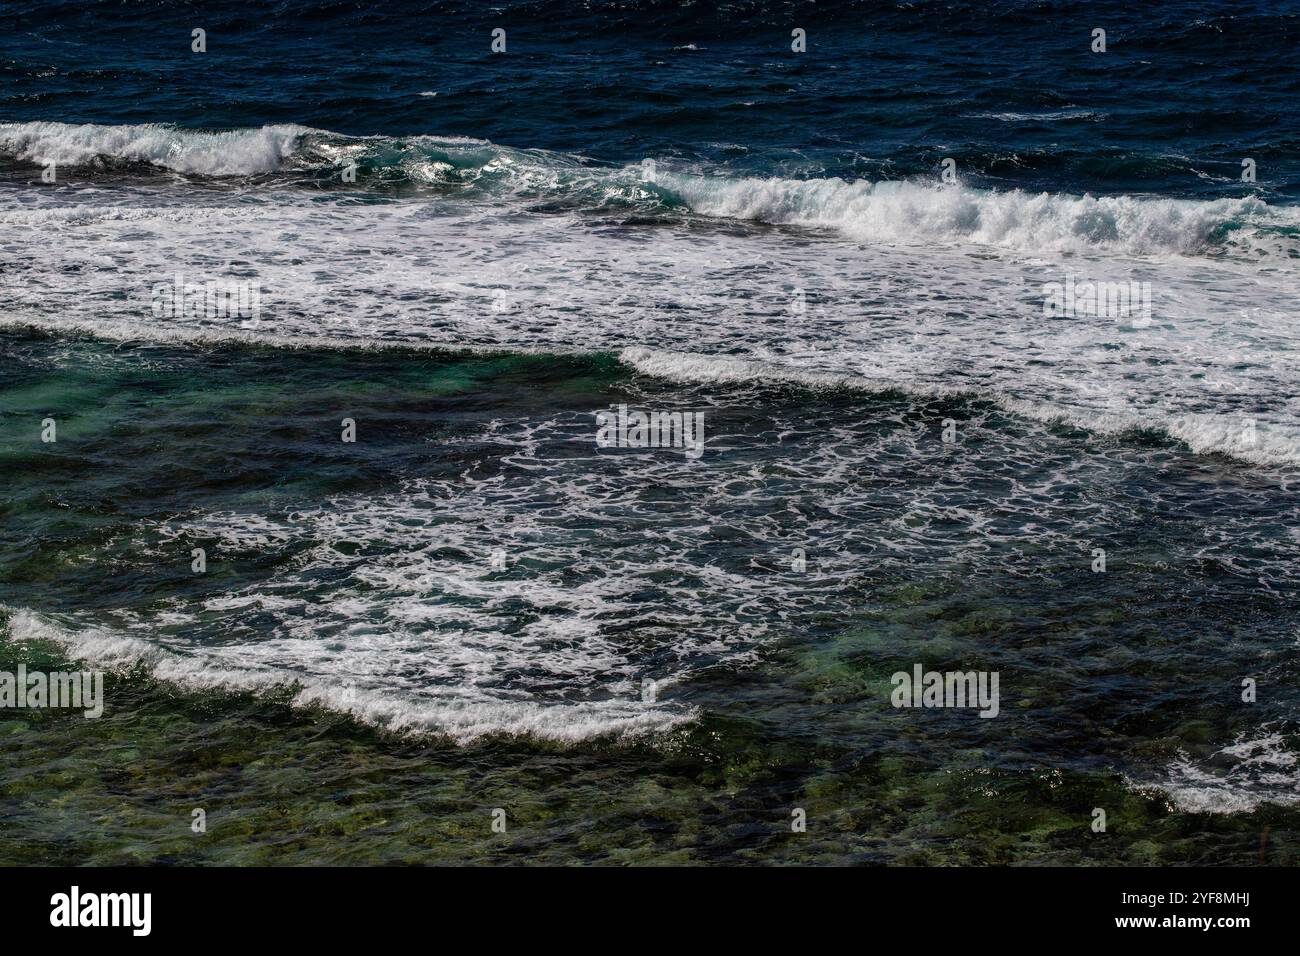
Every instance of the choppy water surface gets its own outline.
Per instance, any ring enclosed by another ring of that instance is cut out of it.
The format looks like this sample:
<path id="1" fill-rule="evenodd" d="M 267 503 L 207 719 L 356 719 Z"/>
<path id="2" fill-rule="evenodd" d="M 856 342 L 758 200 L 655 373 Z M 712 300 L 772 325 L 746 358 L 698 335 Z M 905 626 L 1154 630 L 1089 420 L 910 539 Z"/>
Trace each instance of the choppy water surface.
<path id="1" fill-rule="evenodd" d="M 1297 842 L 1297 678 L 1300 215 L 1295 204 L 1294 12 L 1286 5 L 1135 12 L 1110 5 L 997 4 L 1000 27 L 967 5 L 834 6 L 808 21 L 810 52 L 789 54 L 790 7 L 729 4 L 687 14 L 665 4 L 408 8 L 387 15 L 315 3 L 209 14 L 210 59 L 143 51 L 193 17 L 161 6 L 138 34 L 105 26 L 91 55 L 89 7 L 18 3 L 4 11 L 0 43 L 0 528 L 0 668 L 101 666 L 111 672 L 106 717 L 0 711 L 5 858 L 17 862 L 1292 862 Z M 913 666 L 1000 673 L 1000 714 L 890 707 L 890 676 Z M 705 453 L 596 446 L 596 412 L 619 406 L 704 414 Z M 1065 281 L 1147 283 L 1150 315 L 1044 315 L 1044 288 Z M 159 311 L 156 289 L 182 282 L 255 286 L 257 316 Z M 1109 60 L 1085 52 L 1093 22 L 1112 24 Z M 512 52 L 490 55 L 487 34 L 503 23 Z M 209 834 L 189 833 L 190 809 L 208 808 Z M 490 833 L 492 808 L 508 807 L 508 833 Z M 808 833 L 790 832 L 794 807 L 808 811 Z M 940 180 L 942 158 L 956 159 L 958 182 Z"/>

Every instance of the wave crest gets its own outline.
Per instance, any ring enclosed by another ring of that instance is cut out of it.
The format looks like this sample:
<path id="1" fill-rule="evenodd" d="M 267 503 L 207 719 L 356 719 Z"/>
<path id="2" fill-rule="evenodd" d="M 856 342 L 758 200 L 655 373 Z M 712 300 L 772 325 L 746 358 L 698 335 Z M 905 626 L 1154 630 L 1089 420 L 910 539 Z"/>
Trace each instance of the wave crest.
<path id="1" fill-rule="evenodd" d="M 1300 216 L 1290 207 L 1273 207 L 1255 198 L 1192 200 L 1124 195 L 1100 196 L 988 190 L 926 182 L 735 177 L 663 170 L 647 178 L 641 166 L 614 167 L 544 150 L 516 149 L 460 136 L 355 137 L 293 125 L 219 131 L 188 130 L 154 124 L 122 126 L 33 122 L 0 124 L 0 155 L 26 162 L 70 165 L 142 163 L 184 174 L 215 177 L 246 177 L 279 172 L 343 184 L 338 172 L 355 163 L 358 183 L 383 188 L 401 184 L 468 199 L 545 201 L 583 210 L 617 207 L 661 214 L 686 214 L 830 230 L 856 241 L 925 244 L 974 244 L 1035 253 L 1047 251 L 1189 256 L 1228 253 L 1300 257 Z"/>
<path id="2" fill-rule="evenodd" d="M 277 170 L 294 154 L 307 128 L 290 125 L 213 132 L 181 129 L 155 124 L 129 125 L 66 124 L 54 122 L 0 123 L 0 154 L 41 165 L 85 166 L 101 160 L 143 163 L 183 173 L 211 176 L 245 176 Z"/>
<path id="3" fill-rule="evenodd" d="M 1297 221 L 1252 198 L 1197 201 L 1162 198 L 1074 196 L 1013 190 L 1003 192 L 902 181 L 878 182 L 838 180 L 742 179 L 672 175 L 665 177 L 669 185 L 696 212 L 711 216 L 762 221 L 775 224 L 832 228 L 855 240 L 969 242 L 1026 251 L 1105 251 L 1129 254 L 1198 254 L 1244 239 L 1230 234 L 1240 229 L 1276 222 L 1295 226 Z"/>

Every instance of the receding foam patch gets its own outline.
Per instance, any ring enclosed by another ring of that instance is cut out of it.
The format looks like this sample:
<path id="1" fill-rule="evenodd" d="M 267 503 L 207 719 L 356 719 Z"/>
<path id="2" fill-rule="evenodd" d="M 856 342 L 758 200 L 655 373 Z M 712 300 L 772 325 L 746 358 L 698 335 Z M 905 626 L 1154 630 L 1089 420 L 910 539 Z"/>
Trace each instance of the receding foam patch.
<path id="1" fill-rule="evenodd" d="M 1179 812 L 1222 814 L 1248 813 L 1268 804 L 1287 806 L 1300 805 L 1300 758 L 1288 748 L 1284 734 L 1266 726 L 1251 734 L 1240 735 L 1233 743 L 1220 749 L 1209 760 L 1197 761 L 1184 753 L 1167 768 L 1167 778 L 1149 783 L 1131 782 L 1131 786 L 1140 791 L 1153 789 L 1166 795 Z"/>
<path id="2" fill-rule="evenodd" d="M 394 733 L 437 735 L 464 745 L 489 736 L 523 736 L 570 744 L 602 738 L 627 738 L 666 731 L 694 717 L 690 710 L 646 703 L 638 699 L 543 704 L 526 698 L 510 699 L 477 690 L 473 684 L 416 691 L 404 686 L 369 686 L 342 673 L 312 670 L 309 653 L 292 665 L 279 666 L 262 659 L 258 645 L 206 649 L 195 645 L 177 648 L 93 624 L 57 621 L 22 608 L 0 608 L 7 612 L 9 640 L 48 642 L 90 667 L 112 670 L 143 668 L 154 678 L 190 692 L 220 691 L 264 694 L 292 688 L 292 707 L 329 709 Z"/>

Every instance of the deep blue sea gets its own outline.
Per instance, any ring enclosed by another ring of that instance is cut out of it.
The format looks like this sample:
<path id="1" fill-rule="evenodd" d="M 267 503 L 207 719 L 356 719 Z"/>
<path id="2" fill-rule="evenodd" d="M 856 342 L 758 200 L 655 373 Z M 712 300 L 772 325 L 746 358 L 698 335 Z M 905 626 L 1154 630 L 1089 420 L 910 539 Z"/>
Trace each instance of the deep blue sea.
<path id="1" fill-rule="evenodd" d="M 1300 85 L 1300 3 L 811 2 L 192 3 L 5 0 L 0 23 L 0 669 L 107 670 L 105 715 L 0 708 L 0 861 L 24 863 L 1295 863 L 1300 845 Z M 893 676 L 914 668 L 999 674 L 999 713 L 893 706 Z M 698 445 L 603 443 L 599 423 L 620 408 L 699 418 Z"/>

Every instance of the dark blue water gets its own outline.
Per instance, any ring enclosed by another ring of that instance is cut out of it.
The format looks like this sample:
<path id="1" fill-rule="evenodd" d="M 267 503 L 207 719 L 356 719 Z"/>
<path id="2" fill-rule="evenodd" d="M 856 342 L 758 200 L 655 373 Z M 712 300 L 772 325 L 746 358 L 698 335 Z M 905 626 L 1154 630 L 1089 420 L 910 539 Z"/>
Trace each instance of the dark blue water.
<path id="1" fill-rule="evenodd" d="M 1294 200 L 1300 185 L 1300 85 L 1293 62 L 1300 31 L 1300 10 L 1294 2 L 1192 3 L 1029 2 L 797 3 L 568 2 L 438 3 L 100 3 L 17 0 L 0 10 L 0 120 L 56 119 L 68 123 L 173 123 L 198 129 L 293 123 L 350 134 L 471 136 L 510 146 L 543 148 L 622 163 L 653 155 L 765 175 L 897 178 L 936 173 L 946 156 L 976 185 L 1103 193 L 1234 196 L 1249 192 Z M 791 29 L 807 30 L 807 53 L 791 53 Z M 1241 183 L 1243 157 L 1257 161 L 1258 183 Z M 207 30 L 208 53 L 189 51 L 195 27 Z M 1106 29 L 1107 52 L 1091 53 L 1092 29 Z M 491 31 L 506 30 L 506 54 L 491 53 Z"/>

